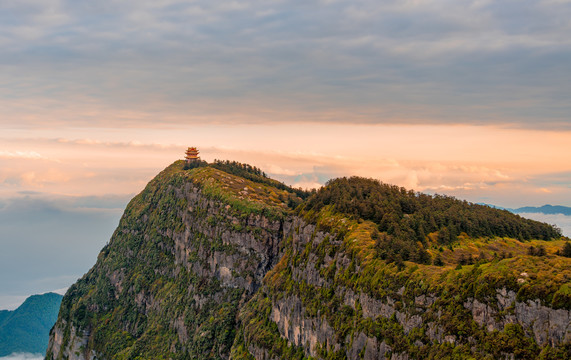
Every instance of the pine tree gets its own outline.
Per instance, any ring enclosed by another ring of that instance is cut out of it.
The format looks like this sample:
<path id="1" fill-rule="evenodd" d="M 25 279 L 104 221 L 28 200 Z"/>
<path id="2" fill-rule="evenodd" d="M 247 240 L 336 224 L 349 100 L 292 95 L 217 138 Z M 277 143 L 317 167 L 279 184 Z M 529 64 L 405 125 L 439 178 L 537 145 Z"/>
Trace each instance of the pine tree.
<path id="1" fill-rule="evenodd" d="M 569 257 L 571 257 L 571 243 L 568 241 L 567 241 L 564 246 L 562 252 L 562 256 Z"/>

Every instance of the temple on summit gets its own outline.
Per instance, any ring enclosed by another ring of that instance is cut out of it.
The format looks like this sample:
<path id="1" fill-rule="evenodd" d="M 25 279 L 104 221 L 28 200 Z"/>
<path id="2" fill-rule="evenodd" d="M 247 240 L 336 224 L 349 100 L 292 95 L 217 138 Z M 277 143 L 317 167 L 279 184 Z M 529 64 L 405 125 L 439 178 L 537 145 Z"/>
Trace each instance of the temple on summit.
<path id="1" fill-rule="evenodd" d="M 198 157 L 199 151 L 196 147 L 188 147 L 188 148 L 185 153 L 186 155 L 185 160 L 187 164 L 189 164 L 200 160 L 200 159 L 199 155 Z"/>

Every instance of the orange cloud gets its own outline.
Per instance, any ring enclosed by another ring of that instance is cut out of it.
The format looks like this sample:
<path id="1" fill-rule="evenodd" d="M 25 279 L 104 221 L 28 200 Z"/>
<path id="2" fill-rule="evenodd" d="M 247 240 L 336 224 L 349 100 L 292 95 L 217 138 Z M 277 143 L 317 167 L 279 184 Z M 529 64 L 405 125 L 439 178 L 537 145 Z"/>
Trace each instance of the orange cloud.
<path id="1" fill-rule="evenodd" d="M 199 146 L 204 160 L 229 159 L 250 163 L 288 183 L 309 186 L 322 184 L 331 177 L 354 175 L 370 177 L 421 191 L 444 192 L 474 200 L 486 198 L 487 194 L 503 201 L 525 201 L 525 196 L 540 192 L 545 196 L 559 195 L 571 202 L 570 191 L 559 185 L 567 177 L 541 181 L 544 173 L 571 173 L 567 156 L 571 151 L 571 133 L 500 128 L 487 126 L 432 126 L 329 125 L 312 123 L 301 127 L 296 124 L 269 125 L 261 124 L 227 126 L 206 124 L 174 129 L 91 129 L 87 137 L 86 131 L 74 129 L 41 132 L 25 136 L 12 136 L 5 144 L 2 154 L 12 154 L 0 158 L 0 179 L 23 178 L 19 187 L 23 190 L 39 185 L 46 191 L 76 194 L 132 193 L 140 190 L 152 176 L 176 159 L 182 158 L 184 148 L 189 145 Z M 59 159 L 57 165 L 46 159 Z M 15 190 L 13 180 L 9 188 Z"/>

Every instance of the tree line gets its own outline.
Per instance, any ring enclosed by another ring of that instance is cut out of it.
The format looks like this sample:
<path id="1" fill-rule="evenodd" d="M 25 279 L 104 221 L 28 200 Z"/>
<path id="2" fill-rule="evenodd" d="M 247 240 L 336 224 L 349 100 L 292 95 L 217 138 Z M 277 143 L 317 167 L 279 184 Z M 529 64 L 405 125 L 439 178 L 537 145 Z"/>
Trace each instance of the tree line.
<path id="1" fill-rule="evenodd" d="M 332 205 L 336 211 L 376 223 L 380 232 L 372 234 L 379 246 L 379 255 L 383 258 L 396 261 L 407 260 L 425 263 L 430 261 L 430 257 L 423 246 L 417 246 L 417 241 L 426 246 L 426 236 L 437 231 L 439 244 L 449 244 L 455 241 L 460 234 L 464 233 L 471 237 L 508 237 L 523 240 L 537 239 L 550 240 L 561 237 L 560 229 L 544 223 L 523 218 L 508 211 L 463 201 L 450 196 L 424 194 L 393 185 L 385 184 L 377 180 L 358 177 L 345 177 L 331 180 L 306 200 L 304 211 L 318 211 L 325 206 Z"/>

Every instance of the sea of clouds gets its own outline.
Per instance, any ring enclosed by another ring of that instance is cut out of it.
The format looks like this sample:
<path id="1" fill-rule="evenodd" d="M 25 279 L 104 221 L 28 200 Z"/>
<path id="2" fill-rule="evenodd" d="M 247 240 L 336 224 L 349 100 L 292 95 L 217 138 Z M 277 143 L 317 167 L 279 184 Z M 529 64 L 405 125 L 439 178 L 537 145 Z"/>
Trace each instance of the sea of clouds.
<path id="1" fill-rule="evenodd" d="M 121 198 L 109 197 L 84 197 L 54 196 L 38 193 L 30 193 L 7 199 L 0 197 L 0 248 L 0 285 L 0 309 L 15 309 L 30 295 L 43 293 L 60 289 L 62 293 L 93 265 L 100 250 L 110 238 L 119 221 L 128 197 Z"/>
<path id="2" fill-rule="evenodd" d="M 532 213 L 519 213 L 520 216 L 534 220 L 543 222 L 554 225 L 561 229 L 564 236 L 571 237 L 571 216 L 566 215 L 562 214 L 554 214 Z"/>
<path id="3" fill-rule="evenodd" d="M 24 353 L 14 353 L 4 357 L 0 357 L 0 360 L 43 360 L 44 356 L 40 354 Z"/>

